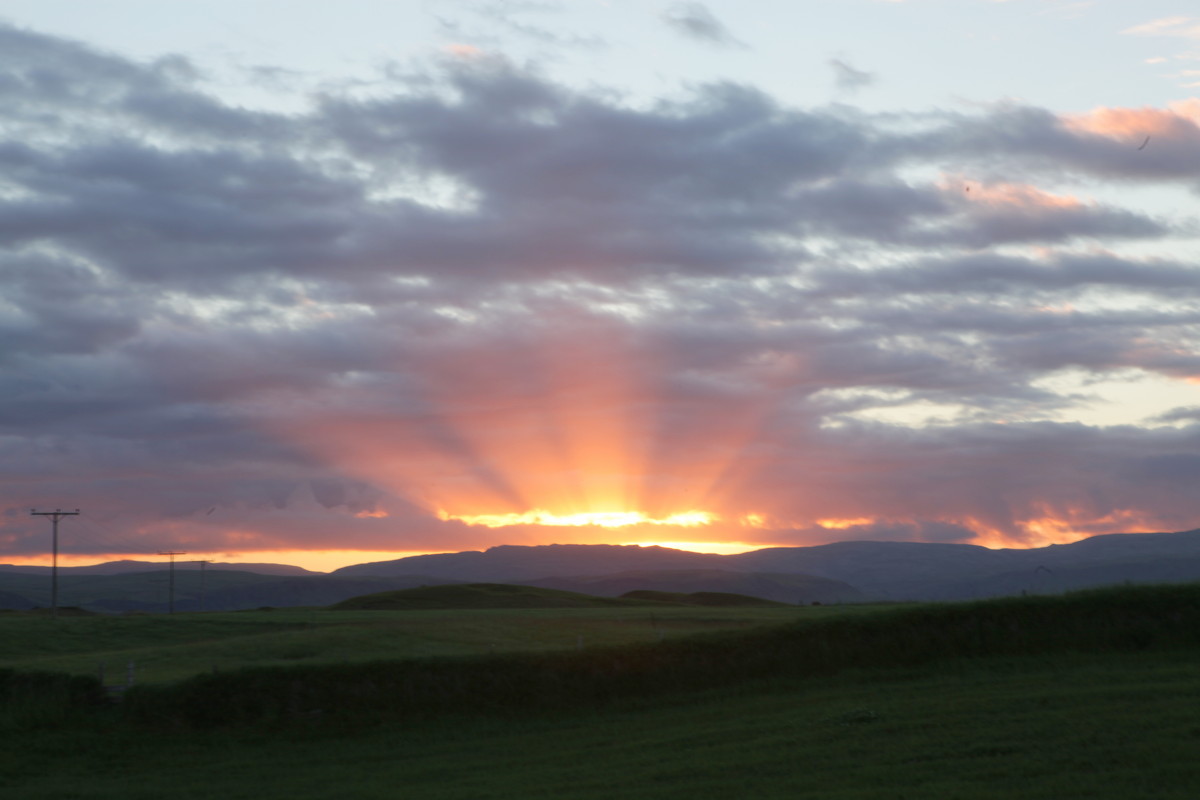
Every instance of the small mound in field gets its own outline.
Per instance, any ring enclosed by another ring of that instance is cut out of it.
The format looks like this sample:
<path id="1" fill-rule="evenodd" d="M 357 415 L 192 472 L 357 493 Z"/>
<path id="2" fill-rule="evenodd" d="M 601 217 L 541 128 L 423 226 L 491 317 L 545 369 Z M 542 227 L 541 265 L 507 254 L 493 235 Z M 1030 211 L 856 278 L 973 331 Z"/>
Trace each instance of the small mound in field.
<path id="1" fill-rule="evenodd" d="M 57 614 L 59 616 L 96 616 L 96 613 L 76 606 L 59 606 L 56 613 L 54 609 L 37 607 L 29 609 L 27 613 L 40 616 Z"/>
<path id="2" fill-rule="evenodd" d="M 348 599 L 329 607 L 335 610 L 417 610 L 440 609 L 483 609 L 584 608 L 629 605 L 627 601 L 558 590 L 507 584 L 477 583 L 431 586 L 369 594 Z"/>
<path id="3" fill-rule="evenodd" d="M 620 599 L 644 602 L 655 602 L 682 605 L 714 607 L 782 607 L 790 604 L 735 593 L 715 592 L 705 592 L 683 593 L 647 590 L 634 590 L 621 595 Z"/>

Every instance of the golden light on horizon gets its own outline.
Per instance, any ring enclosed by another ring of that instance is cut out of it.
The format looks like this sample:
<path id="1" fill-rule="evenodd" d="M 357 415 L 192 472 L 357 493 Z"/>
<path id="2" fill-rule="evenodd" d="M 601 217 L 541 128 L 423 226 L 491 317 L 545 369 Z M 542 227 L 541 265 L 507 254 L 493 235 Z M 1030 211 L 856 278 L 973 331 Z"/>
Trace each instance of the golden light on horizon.
<path id="1" fill-rule="evenodd" d="M 621 544 L 643 547 L 658 547 L 702 553 L 724 555 L 732 555 L 780 545 L 773 545 L 757 543 L 733 542 L 704 542 L 682 541 L 643 541 L 639 542 L 625 542 Z"/>
<path id="2" fill-rule="evenodd" d="M 520 513 L 455 515 L 440 509 L 437 513 L 438 518 L 444 521 L 455 520 L 471 525 L 495 528 L 522 525 L 560 526 L 569 527 L 594 526 L 612 528 L 636 525 L 663 525 L 685 527 L 694 527 L 712 524 L 718 517 L 713 514 L 695 510 L 673 514 L 663 518 L 653 518 L 641 512 L 629 511 L 587 512 L 559 515 L 540 509 Z"/>
<path id="3" fill-rule="evenodd" d="M 862 517 L 860 518 L 838 518 L 822 519 L 816 520 L 816 524 L 824 528 L 842 530 L 857 526 L 868 525 L 875 521 L 873 518 Z"/>
<path id="4" fill-rule="evenodd" d="M 265 549 L 241 551 L 207 551 L 189 552 L 175 560 L 175 568 L 183 570 L 200 569 L 200 562 L 205 562 L 208 569 L 238 569 L 239 564 L 275 564 L 293 566 L 317 572 L 328 572 L 345 566 L 394 560 L 408 557 L 446 552 L 438 549 L 412 550 L 355 550 L 333 549 L 321 550 Z M 162 570 L 168 568 L 168 559 L 157 554 L 131 553 L 60 554 L 58 558 L 58 567 L 87 567 L 108 562 L 135 561 L 161 565 Z M 50 566 L 51 559 L 43 554 L 24 556 L 11 555 L 4 558 L 5 563 L 16 566 Z"/>

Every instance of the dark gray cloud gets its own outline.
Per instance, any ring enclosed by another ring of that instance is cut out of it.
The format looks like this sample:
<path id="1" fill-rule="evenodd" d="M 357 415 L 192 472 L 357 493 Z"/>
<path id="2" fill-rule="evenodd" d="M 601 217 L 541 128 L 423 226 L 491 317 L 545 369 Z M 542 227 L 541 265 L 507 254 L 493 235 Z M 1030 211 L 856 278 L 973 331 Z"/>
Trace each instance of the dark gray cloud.
<path id="1" fill-rule="evenodd" d="M 1157 416 L 1153 419 L 1158 422 L 1165 423 L 1185 422 L 1187 423 L 1200 422 L 1200 406 L 1191 406 L 1187 407 L 1177 407 Z"/>
<path id="2" fill-rule="evenodd" d="M 672 29 L 687 37 L 704 43 L 726 47 L 745 47 L 744 43 L 737 39 L 732 33 L 711 11 L 705 4 L 697 2 L 676 2 L 662 12 L 662 20 Z"/>
<path id="3" fill-rule="evenodd" d="M 206 93 L 204 76 L 181 58 L 143 63 L 9 26 L 0 30 L 0 339 L 0 538 L 11 553 L 41 552 L 46 532 L 26 511 L 36 505 L 84 507 L 98 522 L 74 548 L 210 549 L 337 546 L 370 549 L 462 549 L 539 536 L 535 528 L 486 530 L 435 516 L 634 503 L 655 514 L 702 507 L 723 514 L 723 527 L 703 535 L 787 544 L 846 530 L 863 537 L 1032 542 L 1056 532 L 1195 527 L 1192 410 L 1160 414 L 1157 428 L 1051 422 L 1081 400 L 1047 388 L 1046 380 L 1071 369 L 1093 378 L 1153 374 L 1179 380 L 1200 378 L 1198 268 L 1185 257 L 1191 223 L 1085 197 L 1096 181 L 1166 184 L 1195 180 L 1195 124 L 1185 111 L 1102 111 L 1073 119 L 1018 105 L 965 114 L 870 115 L 844 107 L 795 109 L 745 85 L 712 84 L 641 107 L 597 91 L 575 90 L 497 57 L 481 56 L 398 77 L 368 98 L 330 89 L 291 115 L 246 110 Z M 925 427 L 868 421 L 923 404 L 943 409 L 943 423 Z M 1155 151 L 1133 149 L 1119 132 L 1142 122 L 1154 132 Z M 869 520 L 831 529 L 816 522 Z"/>
<path id="4" fill-rule="evenodd" d="M 1040 175 L 1044 180 L 1074 174 L 1104 178 L 1194 185 L 1200 169 L 1190 156 L 1200 144 L 1200 121 L 1193 103 L 1165 109 L 1097 109 L 1085 114 L 1064 117 L 1049 110 L 1007 102 L 977 115 L 940 113 L 930 115 L 931 127 L 908 137 L 901 147 L 909 154 L 941 164 L 976 164 L 1005 176 Z M 1155 147 L 1139 149 L 1149 134 Z"/>
<path id="5" fill-rule="evenodd" d="M 842 91 L 853 92 L 869 86 L 875 82 L 875 74 L 857 69 L 845 60 L 840 58 L 831 58 L 827 62 L 834 74 L 835 85 Z"/>

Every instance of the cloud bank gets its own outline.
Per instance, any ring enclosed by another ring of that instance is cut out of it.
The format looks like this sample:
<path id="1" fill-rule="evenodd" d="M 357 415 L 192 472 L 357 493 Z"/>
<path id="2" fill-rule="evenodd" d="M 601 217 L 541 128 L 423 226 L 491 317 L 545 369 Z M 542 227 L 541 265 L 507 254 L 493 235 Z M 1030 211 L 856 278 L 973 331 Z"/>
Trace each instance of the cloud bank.
<path id="1" fill-rule="evenodd" d="M 637 511 L 655 519 L 702 509 L 721 521 L 665 538 L 801 545 L 840 538 L 899 538 L 1028 545 L 1117 530 L 1180 529 L 1199 525 L 1200 429 L 1194 406 L 1108 427 L 1075 420 L 1086 399 L 1054 381 L 1200 380 L 1200 270 L 1188 254 L 1195 223 L 1087 194 L 1096 186 L 1197 190 L 1200 129 L 1195 104 L 1062 115 L 1015 103 L 966 112 L 869 115 L 844 106 L 794 109 L 748 86 L 717 83 L 640 107 L 605 92 L 574 89 L 493 55 L 445 60 L 369 94 L 329 90 L 292 115 L 242 108 L 209 93 L 197 69 L 181 57 L 142 63 L 15 27 L 0 27 L 0 476 L 0 540 L 11 557 L 45 552 L 47 532 L 30 507 L 85 509 L 63 552 L 251 551 L 280 549 L 445 550 L 552 541 L 637 541 L 637 530 L 468 526 L 455 515 Z M 720 35 L 694 14 L 674 21 L 702 39 Z"/>

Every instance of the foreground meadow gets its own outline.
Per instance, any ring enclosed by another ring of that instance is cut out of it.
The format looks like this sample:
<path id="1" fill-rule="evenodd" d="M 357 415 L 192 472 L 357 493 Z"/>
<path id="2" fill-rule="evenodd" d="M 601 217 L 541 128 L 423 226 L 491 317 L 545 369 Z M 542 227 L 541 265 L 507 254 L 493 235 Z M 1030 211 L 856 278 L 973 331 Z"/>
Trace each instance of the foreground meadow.
<path id="1" fill-rule="evenodd" d="M 763 798 L 1194 798 L 1200 790 L 1200 723 L 1196 715 L 1200 684 L 1192 657 L 1141 655 L 1004 660 L 890 674 L 864 673 L 800 685 L 759 684 L 596 710 L 497 718 L 457 715 L 418 724 L 395 723 L 350 734 L 230 732 L 151 733 L 99 725 L 70 732 L 46 732 L 11 743 L 0 757 L 0 794 L 12 800 L 150 800 L 165 797 L 211 800 L 428 798 L 432 800 L 483 800 L 515 798 Z"/>
<path id="2" fill-rule="evenodd" d="M 1163 587 L 953 606 L 888 609 L 611 648 L 246 670 L 140 687 L 120 706 L 41 712 L 32 706 L 3 719 L 7 745 L 0 752 L 0 794 L 6 798 L 344 798 L 690 798 L 728 795 L 740 798 L 1195 798 L 1200 790 L 1200 587 Z"/>
<path id="3" fill-rule="evenodd" d="M 125 683 L 132 662 L 135 683 L 174 681 L 202 672 L 227 671 L 245 667 L 356 662 L 372 660 L 481 655 L 521 651 L 543 651 L 653 642 L 707 631 L 737 629 L 866 612 L 863 606 L 698 608 L 634 607 L 563 609 L 469 609 L 401 611 L 349 611 L 301 608 L 199 614 L 61 617 L 54 619 L 30 614 L 0 613 L 0 667 L 91 675 L 104 674 L 107 684 Z"/>

